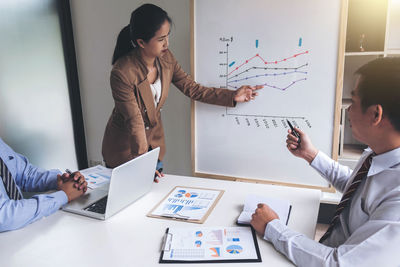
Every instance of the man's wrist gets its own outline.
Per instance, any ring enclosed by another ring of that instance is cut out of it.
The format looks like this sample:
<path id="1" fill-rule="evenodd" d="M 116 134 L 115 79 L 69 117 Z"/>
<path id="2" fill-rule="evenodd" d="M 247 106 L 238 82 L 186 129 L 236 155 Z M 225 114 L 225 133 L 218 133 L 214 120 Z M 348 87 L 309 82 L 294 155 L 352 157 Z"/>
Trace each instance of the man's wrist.
<path id="1" fill-rule="evenodd" d="M 314 160 L 318 153 L 319 152 L 317 148 L 316 150 L 315 148 L 307 152 L 304 158 L 309 164 L 311 164 L 313 160 Z"/>
<path id="2" fill-rule="evenodd" d="M 62 192 L 65 194 L 65 195 L 67 199 L 67 203 L 69 203 L 71 200 L 69 194 L 63 189 L 58 190 Z"/>
<path id="3" fill-rule="evenodd" d="M 274 241 L 273 240 L 278 238 L 278 235 L 277 235 L 275 230 L 273 229 L 277 227 L 277 225 L 281 224 L 281 222 L 279 219 L 275 219 L 271 221 L 266 225 L 266 227 L 264 233 L 264 239 L 270 242 Z"/>

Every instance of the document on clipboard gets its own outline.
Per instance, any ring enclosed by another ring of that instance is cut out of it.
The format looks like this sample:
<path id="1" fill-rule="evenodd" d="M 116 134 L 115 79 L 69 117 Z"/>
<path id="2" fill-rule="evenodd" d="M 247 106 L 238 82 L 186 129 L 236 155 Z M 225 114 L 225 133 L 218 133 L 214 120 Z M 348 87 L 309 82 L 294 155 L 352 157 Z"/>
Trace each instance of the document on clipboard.
<path id="1" fill-rule="evenodd" d="M 255 231 L 250 227 L 171 227 L 166 230 L 161 249 L 161 253 L 159 263 L 215 263 L 238 262 L 262 262 Z"/>
<path id="2" fill-rule="evenodd" d="M 176 186 L 166 196 L 146 215 L 150 217 L 184 220 L 195 223 L 203 223 L 209 215 L 223 194 L 224 190 L 189 187 Z"/>

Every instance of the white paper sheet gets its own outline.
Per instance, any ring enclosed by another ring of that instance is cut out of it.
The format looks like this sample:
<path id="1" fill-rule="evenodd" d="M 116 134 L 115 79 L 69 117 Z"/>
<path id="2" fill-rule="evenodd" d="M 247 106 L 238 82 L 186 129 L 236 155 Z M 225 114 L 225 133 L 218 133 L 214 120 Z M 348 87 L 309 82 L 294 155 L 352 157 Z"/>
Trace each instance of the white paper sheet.
<path id="1" fill-rule="evenodd" d="M 252 214 L 254 213 L 259 203 L 264 203 L 271 207 L 277 214 L 282 222 L 286 224 L 287 222 L 291 205 L 289 201 L 281 199 L 265 197 L 254 195 L 248 195 L 245 200 L 245 204 L 242 212 L 237 220 L 238 223 L 245 224 L 250 224 Z"/>
<path id="2" fill-rule="evenodd" d="M 112 169 L 99 165 L 93 167 L 82 170 L 80 170 L 80 174 L 84 175 L 85 179 L 87 181 L 89 189 L 94 189 L 104 185 L 110 182 L 111 177 Z"/>

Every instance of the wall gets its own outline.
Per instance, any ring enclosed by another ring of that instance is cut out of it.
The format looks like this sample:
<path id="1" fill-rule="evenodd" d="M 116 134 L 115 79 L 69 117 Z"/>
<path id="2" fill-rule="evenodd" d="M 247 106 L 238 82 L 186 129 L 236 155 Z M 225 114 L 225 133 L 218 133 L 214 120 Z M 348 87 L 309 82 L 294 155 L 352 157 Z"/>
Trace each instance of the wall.
<path id="1" fill-rule="evenodd" d="M 11 147 L 16 151 L 26 156 L 31 163 L 45 169 L 68 169 L 76 170 L 78 166 L 76 157 L 74 136 L 65 63 L 63 52 L 62 35 L 59 23 L 59 14 L 56 3 L 59 0 L 32 0 L 23 2 L 12 0 L 1 0 L 0 6 L 0 137 Z"/>
<path id="2" fill-rule="evenodd" d="M 104 129 L 113 107 L 113 103 L 109 81 L 109 74 L 112 67 L 111 60 L 117 36 L 120 30 L 129 23 L 130 13 L 136 8 L 146 2 L 133 0 L 118 0 L 114 1 L 104 0 L 70 0 L 76 50 L 82 102 L 89 163 L 92 165 L 102 161 L 101 146 Z M 185 96 L 171 84 L 169 96 L 164 107 L 162 116 L 165 129 L 167 152 L 165 159 L 165 172 L 170 174 L 191 175 L 190 142 L 190 99 Z M 170 48 L 185 71 L 190 72 L 190 0 L 172 0 L 160 1 L 147 1 L 158 5 L 166 10 L 174 22 L 170 39 Z"/>

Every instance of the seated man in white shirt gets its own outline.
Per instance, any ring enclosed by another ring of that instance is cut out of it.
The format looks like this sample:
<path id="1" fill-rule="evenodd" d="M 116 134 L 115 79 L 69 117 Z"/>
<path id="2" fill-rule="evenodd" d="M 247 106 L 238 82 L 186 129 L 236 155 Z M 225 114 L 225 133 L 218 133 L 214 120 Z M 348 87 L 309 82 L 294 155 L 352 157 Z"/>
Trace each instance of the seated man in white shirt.
<path id="1" fill-rule="evenodd" d="M 273 210 L 264 204 L 260 204 L 253 215 L 251 223 L 257 232 L 263 235 L 266 240 L 272 243 L 277 250 L 285 255 L 297 266 L 400 266 L 400 256 L 398 251 L 400 247 L 400 64 L 400 58 L 382 58 L 373 61 L 363 66 L 355 73 L 359 75 L 355 88 L 352 92 L 352 103 L 348 110 L 349 119 L 353 137 L 369 146 L 362 155 L 354 171 L 339 164 L 314 147 L 308 136 L 299 129 L 295 129 L 300 135 L 301 142 L 289 131 L 287 138 L 287 146 L 289 151 L 296 156 L 304 159 L 338 190 L 343 193 L 343 198 L 337 207 L 331 223 L 327 231 L 319 242 L 313 240 L 301 234 L 291 230 L 281 221 Z"/>
<path id="2" fill-rule="evenodd" d="M 44 170 L 30 164 L 27 158 L 15 152 L 0 138 L 0 232 L 17 229 L 25 226 L 45 216 L 47 216 L 55 212 L 62 206 L 85 193 L 87 189 L 87 183 L 82 175 L 78 171 L 70 175 L 66 173 L 62 174 L 59 170 Z M 58 190 L 52 193 L 36 195 L 29 199 L 24 199 L 20 191 L 31 192 L 42 192 L 50 190 Z"/>

